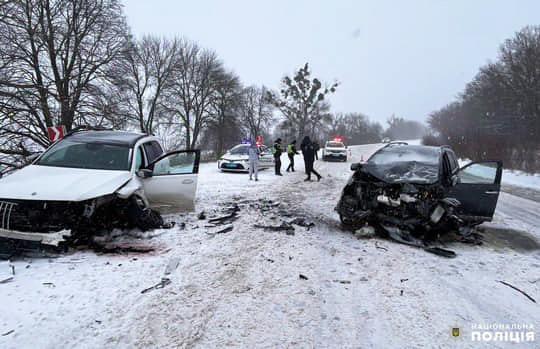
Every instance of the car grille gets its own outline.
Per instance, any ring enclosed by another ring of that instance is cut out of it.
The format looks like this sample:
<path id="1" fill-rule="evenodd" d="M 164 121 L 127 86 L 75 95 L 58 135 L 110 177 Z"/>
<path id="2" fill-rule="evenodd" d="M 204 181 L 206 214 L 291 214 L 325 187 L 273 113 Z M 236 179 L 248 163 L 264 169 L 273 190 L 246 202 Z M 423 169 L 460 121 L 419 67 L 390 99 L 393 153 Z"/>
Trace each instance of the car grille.
<path id="1" fill-rule="evenodd" d="M 47 232 L 63 229 L 68 226 L 76 220 L 82 215 L 82 206 L 69 202 L 39 201 L 23 200 L 11 200 L 9 201 L 0 199 L 0 228 L 9 230 Z"/>
<path id="2" fill-rule="evenodd" d="M 12 213 L 16 214 L 16 212 L 13 212 L 13 207 L 17 205 L 16 203 L 4 201 L 0 201 L 0 219 L 1 219 L 0 223 L 0 228 L 9 230 L 10 228 L 10 221 Z"/>

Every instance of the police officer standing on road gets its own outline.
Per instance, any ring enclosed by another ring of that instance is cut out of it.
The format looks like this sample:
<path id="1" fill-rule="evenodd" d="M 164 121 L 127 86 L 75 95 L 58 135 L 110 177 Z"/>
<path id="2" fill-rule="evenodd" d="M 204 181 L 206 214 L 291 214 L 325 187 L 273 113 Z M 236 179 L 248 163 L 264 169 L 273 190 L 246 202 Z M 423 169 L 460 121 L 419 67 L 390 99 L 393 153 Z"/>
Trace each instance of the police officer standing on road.
<path id="1" fill-rule="evenodd" d="M 293 140 L 287 147 L 287 154 L 289 158 L 290 163 L 286 170 L 286 172 L 293 171 L 291 172 L 295 172 L 294 167 L 294 156 L 298 153 L 296 149 L 296 140 Z"/>
<path id="2" fill-rule="evenodd" d="M 309 137 L 305 136 L 303 140 L 301 145 L 301 149 L 303 154 L 305 166 L 305 170 L 307 175 L 306 181 L 311 181 L 311 173 L 314 173 L 317 177 L 318 182 L 323 177 L 313 169 L 313 166 L 315 158 L 315 152 L 316 154 L 314 143 L 312 143 Z"/>
<path id="3" fill-rule="evenodd" d="M 260 150 L 258 146 L 255 142 L 251 141 L 251 143 L 248 149 L 249 165 L 249 180 L 252 180 L 252 177 L 253 173 L 255 177 L 255 181 L 258 181 L 258 174 L 259 160 Z"/>
<path id="4" fill-rule="evenodd" d="M 282 152 L 281 143 L 281 138 L 277 138 L 275 142 L 273 147 L 273 151 L 275 162 L 275 174 L 281 176 L 282 176 L 281 171 L 281 156 Z"/>

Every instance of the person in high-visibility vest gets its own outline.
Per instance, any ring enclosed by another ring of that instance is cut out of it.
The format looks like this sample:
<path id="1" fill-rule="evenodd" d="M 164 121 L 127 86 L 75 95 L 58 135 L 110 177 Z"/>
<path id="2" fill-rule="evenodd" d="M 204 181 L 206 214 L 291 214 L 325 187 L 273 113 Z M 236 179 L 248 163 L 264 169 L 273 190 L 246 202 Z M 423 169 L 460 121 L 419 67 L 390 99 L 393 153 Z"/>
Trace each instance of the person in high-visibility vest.
<path id="1" fill-rule="evenodd" d="M 272 148 L 272 152 L 274 156 L 275 164 L 275 174 L 281 176 L 282 176 L 281 171 L 281 156 L 282 152 L 281 143 L 281 138 L 279 138 L 274 142 L 274 146 Z"/>
<path id="2" fill-rule="evenodd" d="M 295 171 L 294 166 L 294 156 L 298 153 L 296 149 L 296 140 L 293 140 L 287 147 L 287 153 L 290 163 L 286 170 L 286 172 L 292 171 L 293 172 Z"/>

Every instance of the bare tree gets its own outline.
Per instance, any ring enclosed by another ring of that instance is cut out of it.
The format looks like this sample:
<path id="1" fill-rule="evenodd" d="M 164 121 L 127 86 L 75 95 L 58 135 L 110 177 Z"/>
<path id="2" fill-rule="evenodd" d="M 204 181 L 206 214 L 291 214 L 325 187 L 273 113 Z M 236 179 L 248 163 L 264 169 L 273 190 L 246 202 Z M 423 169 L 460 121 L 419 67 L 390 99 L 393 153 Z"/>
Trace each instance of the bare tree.
<path id="1" fill-rule="evenodd" d="M 169 124 L 172 128 L 177 126 L 185 138 L 185 144 L 187 148 L 192 149 L 197 145 L 198 138 L 212 116 L 210 112 L 212 103 L 216 88 L 216 82 L 222 69 L 222 64 L 213 51 L 203 50 L 194 42 L 182 41 L 178 58 L 175 63 L 175 73 L 171 88 L 165 92 L 163 102 L 163 109 L 170 119 Z"/>
<path id="2" fill-rule="evenodd" d="M 251 86 L 244 89 L 243 93 L 241 106 L 240 109 L 242 122 L 250 138 L 253 139 L 262 134 L 262 129 L 267 129 L 273 118 L 273 105 L 268 98 L 268 90 L 263 86 L 261 87 Z"/>
<path id="3" fill-rule="evenodd" d="M 125 115 L 142 133 L 153 133 L 155 124 L 160 121 L 157 117 L 161 101 L 166 90 L 171 88 L 175 71 L 175 61 L 178 57 L 180 43 L 178 39 L 171 40 L 149 36 L 145 36 L 140 41 L 132 43 L 130 48 L 127 52 L 126 59 L 122 61 L 111 71 L 111 75 L 115 77 L 115 84 L 120 87 L 124 95 L 126 108 Z"/>
<path id="4" fill-rule="evenodd" d="M 57 124 L 64 125 L 69 131 L 75 123 L 86 124 L 85 114 L 77 114 L 83 105 L 90 106 L 98 100 L 88 100 L 95 91 L 106 92 L 98 87 L 107 81 L 106 68 L 122 54 L 127 42 L 128 30 L 119 0 L 96 0 L 78 1 L 56 0 L 19 0 L 2 4 L 0 11 L 0 123 L 1 153 L 10 155 L 12 159 L 10 166 L 18 167 L 29 154 L 49 144 L 47 136 L 47 127 Z"/>
<path id="5" fill-rule="evenodd" d="M 325 97 L 330 93 L 334 93 L 339 84 L 336 82 L 326 87 L 316 78 L 311 79 L 311 73 L 307 62 L 304 67 L 299 69 L 293 78 L 286 76 L 282 79 L 282 86 L 279 97 L 276 93 L 269 93 L 269 97 L 272 102 L 282 113 L 285 117 L 296 129 L 298 137 L 302 136 L 309 130 L 319 124 L 326 115 L 328 106 L 325 102 Z"/>
<path id="6" fill-rule="evenodd" d="M 233 73 L 222 70 L 215 76 L 215 90 L 211 105 L 212 106 L 211 113 L 212 117 L 209 121 L 207 131 L 212 140 L 213 149 L 215 154 L 222 154 L 225 147 L 230 145 L 241 132 L 240 128 L 238 115 L 241 99 L 241 84 L 239 78 Z"/>

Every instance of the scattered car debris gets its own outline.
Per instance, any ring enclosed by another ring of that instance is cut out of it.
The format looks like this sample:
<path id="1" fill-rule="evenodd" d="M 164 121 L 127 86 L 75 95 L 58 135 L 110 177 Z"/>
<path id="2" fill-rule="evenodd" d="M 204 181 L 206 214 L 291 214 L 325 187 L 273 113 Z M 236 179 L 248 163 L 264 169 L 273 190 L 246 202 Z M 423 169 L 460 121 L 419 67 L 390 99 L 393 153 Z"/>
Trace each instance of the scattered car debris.
<path id="1" fill-rule="evenodd" d="M 87 247 L 97 252 L 108 254 L 127 253 L 133 252 L 134 253 L 148 253 L 152 252 L 156 250 L 156 246 L 149 245 L 145 242 L 137 241 L 94 241 Z"/>
<path id="2" fill-rule="evenodd" d="M 209 218 L 208 222 L 216 225 L 231 223 L 235 221 L 239 218 L 238 213 L 240 210 L 239 206 L 235 204 L 234 206 L 228 209 L 229 213 L 227 215 L 210 219 Z"/>
<path id="3" fill-rule="evenodd" d="M 351 284 L 351 281 L 347 280 L 333 280 L 333 282 L 344 284 Z"/>
<path id="4" fill-rule="evenodd" d="M 358 239 L 366 238 L 370 238 L 374 236 L 375 236 L 376 232 L 374 227 L 367 225 L 365 226 L 364 226 L 354 232 L 354 236 Z"/>
<path id="5" fill-rule="evenodd" d="M 203 220 L 207 218 L 206 217 L 205 211 L 201 211 L 198 215 L 199 216 L 197 216 L 199 220 Z"/>
<path id="6" fill-rule="evenodd" d="M 257 228 L 261 228 L 265 230 L 266 231 L 275 231 L 273 232 L 280 231 L 284 231 L 288 235 L 295 235 L 295 228 L 291 225 L 285 222 L 283 222 L 278 226 L 265 225 L 255 224 L 254 227 Z"/>
<path id="7" fill-rule="evenodd" d="M 153 290 L 162 288 L 171 283 L 171 280 L 168 278 L 163 277 L 160 282 L 155 285 L 145 289 L 141 291 L 141 294 L 143 294 Z"/>
<path id="8" fill-rule="evenodd" d="M 308 277 L 302 274 L 299 274 L 299 279 L 306 280 L 308 280 Z"/>
<path id="9" fill-rule="evenodd" d="M 232 231 L 234 227 L 232 226 L 234 225 L 231 225 L 227 227 L 216 232 L 216 234 L 221 234 L 226 233 Z"/>
<path id="10" fill-rule="evenodd" d="M 313 227 L 316 225 L 312 222 L 307 222 L 305 218 L 301 217 L 298 217 L 289 222 L 290 225 L 294 224 L 303 227 L 307 228 L 307 230 L 311 230 L 309 229 Z"/>
<path id="11" fill-rule="evenodd" d="M 2 334 L 2 336 L 6 336 L 10 334 L 15 332 L 16 331 L 12 329 L 12 330 L 9 331 Z"/>
<path id="12" fill-rule="evenodd" d="M 530 300 L 535 303 L 536 303 L 536 300 L 523 291 L 516 287 L 504 281 L 500 281 L 500 279 L 498 282 L 507 286 L 521 293 L 525 296 Z"/>
<path id="13" fill-rule="evenodd" d="M 407 279 L 400 279 L 400 283 L 401 281 L 402 283 L 409 280 L 410 279 L 405 278 Z"/>
<path id="14" fill-rule="evenodd" d="M 164 273 L 164 275 L 168 275 L 178 268 L 180 262 L 180 258 L 178 257 L 174 257 L 169 260 L 169 262 L 166 267 Z"/>
<path id="15" fill-rule="evenodd" d="M 222 234 L 227 233 L 233 230 L 234 228 L 235 227 L 231 224 L 223 228 L 221 228 L 217 230 L 213 231 L 209 231 L 205 232 L 207 234 L 213 237 L 218 234 Z M 215 226 L 210 226 L 211 228 L 215 228 Z"/>
<path id="16" fill-rule="evenodd" d="M 427 252 L 429 252 L 443 257 L 452 258 L 456 257 L 456 253 L 450 250 L 445 249 L 437 247 L 430 247 L 425 245 L 423 241 L 415 238 L 411 235 L 409 233 L 400 231 L 398 227 L 386 227 L 387 232 L 389 233 L 389 237 L 393 240 L 407 245 L 420 248 Z"/>
<path id="17" fill-rule="evenodd" d="M 0 280 L 0 284 L 8 283 L 9 282 L 13 281 L 13 277 L 9 277 L 7 278 L 6 278 L 2 280 Z"/>
<path id="18" fill-rule="evenodd" d="M 386 251 L 387 251 L 389 250 L 385 247 L 381 246 L 379 246 L 377 240 L 375 243 L 376 248 L 379 249 Z"/>

